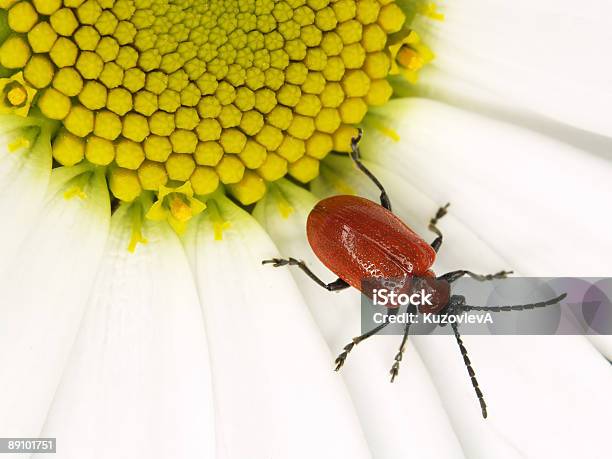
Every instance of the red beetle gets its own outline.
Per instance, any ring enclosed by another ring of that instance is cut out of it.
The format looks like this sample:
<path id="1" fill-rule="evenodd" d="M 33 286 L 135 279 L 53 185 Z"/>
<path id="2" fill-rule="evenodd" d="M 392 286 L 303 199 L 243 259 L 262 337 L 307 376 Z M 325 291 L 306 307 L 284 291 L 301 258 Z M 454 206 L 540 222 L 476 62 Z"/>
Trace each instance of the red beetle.
<path id="1" fill-rule="evenodd" d="M 433 293 L 433 305 L 427 309 L 419 308 L 419 312 L 428 312 L 447 315 L 456 315 L 472 310 L 497 312 L 530 309 L 547 306 L 560 302 L 566 295 L 542 302 L 524 305 L 489 307 L 467 306 L 463 296 L 450 294 L 450 284 L 465 275 L 481 281 L 503 278 L 512 272 L 502 271 L 495 274 L 481 275 L 465 270 L 452 271 L 437 277 L 430 269 L 444 238 L 436 224 L 446 214 L 449 204 L 441 207 L 430 221 L 429 229 L 437 235 L 431 245 L 425 241 L 394 214 L 387 194 L 381 183 L 361 162 L 358 145 L 362 135 L 360 130 L 358 137 L 352 139 L 352 159 L 356 165 L 380 190 L 380 205 L 365 198 L 347 195 L 333 196 L 318 202 L 309 215 L 307 223 L 308 241 L 314 252 L 324 265 L 337 275 L 338 279 L 331 283 L 326 283 L 317 277 L 304 262 L 294 258 L 263 260 L 263 264 L 271 263 L 276 267 L 288 265 L 296 266 L 322 287 L 330 291 L 338 291 L 352 286 L 371 298 L 370 293 L 364 289 L 364 279 L 404 279 L 397 291 L 409 291 L 415 283 Z M 481 407 L 483 417 L 487 418 L 487 408 L 456 323 L 451 322 L 454 334 Z M 374 335 L 391 323 L 385 320 L 381 325 L 352 340 L 335 361 L 337 371 L 341 368 L 350 352 L 356 344 Z M 397 375 L 409 333 L 410 323 L 407 322 L 399 349 L 390 372 L 392 382 Z"/>

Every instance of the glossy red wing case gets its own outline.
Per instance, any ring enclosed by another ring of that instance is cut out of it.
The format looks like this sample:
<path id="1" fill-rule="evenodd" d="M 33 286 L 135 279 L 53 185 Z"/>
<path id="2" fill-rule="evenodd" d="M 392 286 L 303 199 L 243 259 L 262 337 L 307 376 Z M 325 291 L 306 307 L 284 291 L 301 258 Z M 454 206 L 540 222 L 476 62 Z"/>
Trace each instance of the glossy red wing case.
<path id="1" fill-rule="evenodd" d="M 362 280 L 368 278 L 403 278 L 407 276 L 425 275 L 435 259 L 435 252 L 431 246 L 423 240 L 395 215 L 378 204 L 364 198 L 353 196 L 341 195 L 328 198 L 319 202 L 310 213 L 307 224 L 307 236 L 312 249 L 325 266 L 352 286 L 360 290 Z"/>

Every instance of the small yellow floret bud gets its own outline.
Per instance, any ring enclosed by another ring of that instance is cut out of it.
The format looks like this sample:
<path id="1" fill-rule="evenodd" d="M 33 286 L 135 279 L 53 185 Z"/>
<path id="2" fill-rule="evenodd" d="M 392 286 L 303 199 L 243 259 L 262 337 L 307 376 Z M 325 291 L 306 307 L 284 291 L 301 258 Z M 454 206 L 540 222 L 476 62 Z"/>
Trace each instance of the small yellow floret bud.
<path id="1" fill-rule="evenodd" d="M 151 190 L 155 191 L 166 184 L 168 180 L 167 174 L 163 164 L 156 162 L 145 160 L 138 169 L 138 174 L 142 188 L 146 190 Z"/>
<path id="2" fill-rule="evenodd" d="M 81 92 L 78 96 L 81 103 L 86 107 L 92 110 L 102 109 L 105 106 L 107 98 L 107 91 L 105 87 L 101 84 L 95 81 L 87 81 L 84 86 Z"/>
<path id="3" fill-rule="evenodd" d="M 34 88 L 43 88 L 49 85 L 53 78 L 53 73 L 54 71 L 53 66 L 49 60 L 42 55 L 34 55 L 29 60 L 24 70 L 24 77 Z"/>
<path id="4" fill-rule="evenodd" d="M 93 52 L 89 51 L 82 51 L 79 56 L 76 63 L 76 67 L 77 69 L 85 79 L 95 79 L 99 76 L 102 71 L 104 64 L 100 56 Z"/>
<path id="5" fill-rule="evenodd" d="M 277 149 L 277 153 L 286 159 L 290 162 L 295 161 L 304 155 L 305 151 L 305 145 L 304 141 L 290 136 L 285 136 L 282 143 Z"/>
<path id="6" fill-rule="evenodd" d="M 243 176 L 245 168 L 239 158 L 233 155 L 225 155 L 216 167 L 216 171 L 222 183 L 227 184 L 239 182 Z"/>
<path id="7" fill-rule="evenodd" d="M 257 169 L 257 173 L 267 181 L 274 181 L 279 179 L 283 177 L 287 172 L 287 162 L 285 159 L 274 153 L 268 153 L 266 159 L 262 165 Z"/>
<path id="8" fill-rule="evenodd" d="M 217 189 L 219 182 L 219 178 L 214 169 L 209 167 L 197 166 L 190 178 L 190 181 L 195 194 L 202 195 L 208 194 L 213 192 Z"/>
<path id="9" fill-rule="evenodd" d="M 175 154 L 177 153 L 171 155 L 166 162 L 166 170 L 170 179 L 182 181 L 188 180 L 195 168 L 195 163 L 192 156 L 187 154 Z"/>
<path id="10" fill-rule="evenodd" d="M 38 19 L 38 15 L 33 6 L 27 2 L 20 2 L 11 7 L 8 12 L 8 25 L 14 32 L 26 33 L 35 25 Z"/>
<path id="11" fill-rule="evenodd" d="M 334 150 L 340 152 L 350 152 L 351 140 L 357 136 L 358 132 L 356 128 L 351 126 L 343 125 L 333 134 Z"/>
<path id="12" fill-rule="evenodd" d="M 168 137 L 166 137 L 155 135 L 149 135 L 145 140 L 144 145 L 144 149 L 146 157 L 151 160 L 161 162 L 165 162 L 168 158 L 172 151 L 172 146 Z"/>
<path id="13" fill-rule="evenodd" d="M 242 205 L 250 205 L 260 200 L 266 192 L 266 185 L 262 177 L 254 172 L 246 170 L 240 182 L 228 186 L 229 190 Z"/>
<path id="14" fill-rule="evenodd" d="M 63 37 L 59 37 L 55 42 L 49 54 L 50 57 L 59 68 L 72 66 L 75 64 L 78 54 L 78 49 L 74 43 L 70 39 Z"/>
<path id="15" fill-rule="evenodd" d="M 28 40 L 33 51 L 37 53 L 46 53 L 51 50 L 58 36 L 51 26 L 48 22 L 38 22 L 28 33 Z M 0 50 L 0 55 L 3 53 Z"/>
<path id="16" fill-rule="evenodd" d="M 323 133 L 319 132 L 315 132 L 306 142 L 306 154 L 317 159 L 323 159 L 333 148 L 333 142 L 332 137 L 328 134 Z"/>
<path id="17" fill-rule="evenodd" d="M 111 141 L 96 136 L 92 136 L 87 139 L 85 153 L 87 160 L 94 164 L 102 166 L 108 165 L 114 160 L 115 154 L 115 149 L 114 145 Z"/>
<path id="18" fill-rule="evenodd" d="M 30 48 L 26 42 L 22 37 L 11 35 L 3 42 L 0 48 L 0 65 L 8 69 L 12 69 L 23 68 L 30 58 L 31 54 Z"/>
<path id="19" fill-rule="evenodd" d="M 112 140 L 116 139 L 122 131 L 122 124 L 120 118 L 115 114 L 109 111 L 100 111 L 95 114 L 94 134 L 105 139 Z"/>
<path id="20" fill-rule="evenodd" d="M 83 85 L 83 80 L 77 71 L 71 67 L 67 67 L 58 70 L 55 75 L 53 81 L 53 87 L 64 94 L 70 97 L 77 96 L 81 92 Z"/>
<path id="21" fill-rule="evenodd" d="M 50 22 L 53 28 L 59 35 L 66 36 L 70 36 L 74 33 L 78 26 L 78 21 L 71 9 L 67 8 L 62 8 L 53 13 L 50 18 Z"/>
<path id="22" fill-rule="evenodd" d="M 80 137 L 84 137 L 93 131 L 94 125 L 94 116 L 93 112 L 80 105 L 74 105 L 70 110 L 70 112 L 64 121 L 64 125 L 68 131 Z"/>
<path id="23" fill-rule="evenodd" d="M 111 170 L 110 179 L 110 188 L 114 196 L 119 199 L 126 202 L 131 202 L 139 196 L 142 190 L 136 171 L 119 168 Z"/>
<path id="24" fill-rule="evenodd" d="M 382 7 L 379 13 L 377 23 L 388 33 L 393 33 L 399 31 L 403 25 L 406 17 L 398 5 L 394 3 L 390 3 Z"/>
<path id="25" fill-rule="evenodd" d="M 64 120 L 70 111 L 70 99 L 60 92 L 52 88 L 48 88 L 43 94 L 38 101 L 38 107 L 44 116 L 53 120 Z"/>
<path id="26" fill-rule="evenodd" d="M 32 2 L 38 13 L 45 15 L 51 15 L 60 8 L 62 4 L 62 0 L 33 0 Z"/>
<path id="27" fill-rule="evenodd" d="M 319 161 L 316 159 L 309 156 L 303 156 L 303 157 L 294 162 L 289 164 L 288 171 L 291 176 L 304 183 L 306 183 L 312 180 L 319 175 Z"/>
<path id="28" fill-rule="evenodd" d="M 217 165 L 223 156 L 224 152 L 222 148 L 219 143 L 212 141 L 207 141 L 205 142 L 199 142 L 196 148 L 195 155 L 195 160 L 199 165 L 212 166 Z"/>
<path id="29" fill-rule="evenodd" d="M 82 161 L 84 157 L 84 144 L 82 139 L 65 131 L 61 131 L 56 137 L 53 143 L 53 158 L 59 163 L 65 166 L 72 166 Z"/>
<path id="30" fill-rule="evenodd" d="M 142 163 L 145 160 L 145 156 L 142 144 L 129 140 L 124 139 L 116 144 L 116 151 L 115 162 L 121 167 L 132 170 L 136 170 Z"/>
<path id="31" fill-rule="evenodd" d="M 162 111 L 158 111 L 149 117 L 149 128 L 151 133 L 162 136 L 169 136 L 173 132 L 175 128 L 174 121 L 174 117 L 172 114 L 163 112 Z"/>

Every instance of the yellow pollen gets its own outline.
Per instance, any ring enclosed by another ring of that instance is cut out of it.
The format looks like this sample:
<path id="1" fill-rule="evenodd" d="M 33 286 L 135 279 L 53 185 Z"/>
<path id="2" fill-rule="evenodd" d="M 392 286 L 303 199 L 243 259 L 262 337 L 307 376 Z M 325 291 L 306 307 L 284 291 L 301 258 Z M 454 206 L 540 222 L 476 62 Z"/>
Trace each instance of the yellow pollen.
<path id="1" fill-rule="evenodd" d="M 224 220 L 220 214 L 217 204 L 214 200 L 209 200 L 207 203 L 207 210 L 211 218 L 213 225 L 214 239 L 217 241 L 221 241 L 223 238 L 223 232 L 231 227 L 231 222 Z"/>
<path id="2" fill-rule="evenodd" d="M 192 218 L 193 214 L 191 209 L 188 204 L 183 201 L 180 197 L 174 196 L 171 200 L 170 205 L 170 209 L 172 216 L 180 222 L 184 223 L 188 221 Z"/>
<path id="3" fill-rule="evenodd" d="M 12 141 L 7 145 L 7 148 L 9 152 L 14 153 L 23 148 L 28 148 L 31 144 L 30 140 L 24 137 L 19 137 Z"/>
<path id="4" fill-rule="evenodd" d="M 418 71 L 426 64 L 433 60 L 434 56 L 430 49 L 422 43 L 418 34 L 412 30 L 408 30 L 403 33 L 397 34 L 388 48 L 391 60 L 390 65 L 389 75 L 403 74 L 406 79 L 411 82 L 416 82 L 418 75 Z"/>
<path id="5" fill-rule="evenodd" d="M 421 14 L 435 20 L 442 21 L 444 20 L 445 16 L 441 13 L 437 11 L 437 6 L 435 2 L 430 2 L 422 4 L 418 11 Z"/>
<path id="6" fill-rule="evenodd" d="M 306 184 L 319 175 L 321 161 L 332 151 L 343 152 L 350 150 L 350 141 L 371 107 L 383 105 L 392 97 L 393 87 L 387 76 L 401 74 L 410 81 L 433 56 L 410 28 L 398 0 L 0 0 L 7 26 L 0 41 L 0 66 L 11 78 L 0 78 L 1 111 L 27 116 L 31 109 L 60 126 L 52 138 L 52 155 L 58 165 L 73 166 L 85 161 L 105 170 L 111 195 L 119 201 L 132 202 L 135 223 L 132 250 L 140 240 L 140 216 L 165 218 L 179 233 L 204 204 L 193 197 L 228 192 L 244 206 L 262 199 L 270 183 L 288 174 Z M 433 3 L 418 1 L 413 12 L 437 19 L 442 18 Z M 214 203 L 209 210 L 213 219 L 218 210 Z"/>
<path id="7" fill-rule="evenodd" d="M 134 252 L 138 244 L 145 244 L 148 242 L 146 238 L 144 238 L 142 234 L 143 210 L 141 205 L 133 205 L 130 209 L 131 214 L 132 218 L 132 228 L 130 241 L 128 247 L 128 251 L 132 253 Z"/>
<path id="8" fill-rule="evenodd" d="M 177 188 L 167 187 L 162 185 L 159 190 L 158 199 L 151 207 L 145 217 L 155 221 L 161 221 L 166 220 L 177 233 L 181 234 L 185 231 L 187 222 L 194 216 L 200 213 L 206 208 L 206 204 L 194 197 L 194 191 L 190 183 L 187 182 Z"/>
<path id="9" fill-rule="evenodd" d="M 77 185 L 70 187 L 69 189 L 64 192 L 64 198 L 68 200 L 75 198 L 79 198 L 79 199 L 83 200 L 87 199 L 87 195 L 81 187 Z"/>
<path id="10" fill-rule="evenodd" d="M 26 89 L 22 86 L 16 86 L 7 92 L 7 98 L 10 103 L 14 106 L 18 106 L 24 104 L 27 99 L 27 93 Z"/>

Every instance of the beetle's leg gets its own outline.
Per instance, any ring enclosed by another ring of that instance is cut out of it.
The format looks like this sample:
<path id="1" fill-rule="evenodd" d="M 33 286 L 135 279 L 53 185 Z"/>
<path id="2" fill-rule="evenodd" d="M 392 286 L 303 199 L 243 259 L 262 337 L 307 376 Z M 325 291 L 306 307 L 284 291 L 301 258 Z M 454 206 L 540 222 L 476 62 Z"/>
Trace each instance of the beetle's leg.
<path id="1" fill-rule="evenodd" d="M 362 162 L 358 145 L 362 137 L 363 131 L 359 128 L 357 137 L 351 139 L 351 151 L 350 157 L 356 165 L 377 187 L 380 191 L 380 204 L 391 212 L 392 208 L 390 200 L 385 189 L 381 183 L 374 175 Z"/>
<path id="2" fill-rule="evenodd" d="M 353 338 L 353 340 L 343 348 L 343 352 L 335 359 L 335 365 L 336 363 L 335 371 L 339 371 L 344 364 L 347 357 L 355 345 L 356 345 L 377 333 L 387 326 L 391 322 L 384 322 L 384 323 L 365 333 L 357 337 Z"/>
<path id="3" fill-rule="evenodd" d="M 410 321 L 407 321 L 405 326 L 404 333 L 398 352 L 395 357 L 395 361 L 390 371 L 391 377 L 391 382 L 393 382 L 399 371 L 400 362 L 401 362 L 407 341 L 409 333 L 410 325 L 411 325 Z M 408 308 L 406 312 L 408 313 Z"/>
<path id="4" fill-rule="evenodd" d="M 481 409 L 483 418 L 487 419 L 487 407 L 482 392 L 479 387 L 478 380 L 477 382 L 476 376 L 467 353 L 467 350 L 464 345 L 458 330 L 457 324 L 453 322 L 451 325 L 458 345 L 471 381 L 473 387 L 476 393 Z"/>
<path id="5" fill-rule="evenodd" d="M 443 236 L 441 232 L 437 226 L 438 221 L 447 214 L 448 207 L 451 205 L 448 202 L 447 204 L 439 208 L 433 218 L 431 218 L 428 226 L 429 230 L 435 233 L 437 237 L 431 244 L 432 247 L 437 253 L 443 241 Z"/>
<path id="6" fill-rule="evenodd" d="M 446 273 L 438 277 L 438 279 L 448 281 L 446 282 L 451 283 L 466 275 L 476 280 L 481 281 L 487 281 L 489 280 L 506 278 L 508 275 L 513 273 L 513 271 L 501 271 L 497 273 L 493 274 L 483 275 L 476 274 L 470 271 L 464 270 L 459 270 Z"/>
<path id="7" fill-rule="evenodd" d="M 339 278 L 335 281 L 328 284 L 323 281 L 319 278 L 308 268 L 304 262 L 290 257 L 291 258 L 285 259 L 274 258 L 272 259 L 262 261 L 262 264 L 273 264 L 274 267 L 287 266 L 297 266 L 309 277 L 319 285 L 329 291 L 337 291 L 345 289 L 351 286 L 341 278 Z"/>

